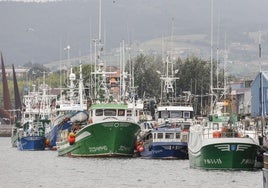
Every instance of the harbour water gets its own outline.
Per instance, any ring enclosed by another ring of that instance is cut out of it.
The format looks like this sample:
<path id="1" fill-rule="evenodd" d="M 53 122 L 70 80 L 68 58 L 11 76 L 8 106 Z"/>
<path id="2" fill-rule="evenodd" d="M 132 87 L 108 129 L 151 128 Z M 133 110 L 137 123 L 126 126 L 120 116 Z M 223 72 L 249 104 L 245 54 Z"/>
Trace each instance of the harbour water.
<path id="1" fill-rule="evenodd" d="M 154 160 L 135 158 L 122 158 L 118 159 L 114 158 L 75 158 L 61 157 L 57 156 L 57 151 L 20 151 L 15 148 L 11 148 L 10 137 L 0 137 L 0 181 L 1 179 L 0 187 L 7 188 L 66 188 L 109 187 L 116 188 L 135 187 L 156 188 L 161 187 L 200 188 L 263 188 L 262 170 L 252 171 L 210 171 L 198 169 L 193 169 L 189 168 L 189 160 Z"/>

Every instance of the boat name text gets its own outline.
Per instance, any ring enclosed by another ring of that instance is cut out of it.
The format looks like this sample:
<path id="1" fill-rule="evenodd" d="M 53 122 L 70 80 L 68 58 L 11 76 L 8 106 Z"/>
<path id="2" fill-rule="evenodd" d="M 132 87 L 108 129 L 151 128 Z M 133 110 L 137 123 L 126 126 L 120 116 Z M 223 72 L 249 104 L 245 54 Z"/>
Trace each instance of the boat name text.
<path id="1" fill-rule="evenodd" d="M 101 146 L 97 147 L 89 147 L 89 151 L 91 152 L 104 151 L 108 151 L 108 147 L 106 146 Z"/>

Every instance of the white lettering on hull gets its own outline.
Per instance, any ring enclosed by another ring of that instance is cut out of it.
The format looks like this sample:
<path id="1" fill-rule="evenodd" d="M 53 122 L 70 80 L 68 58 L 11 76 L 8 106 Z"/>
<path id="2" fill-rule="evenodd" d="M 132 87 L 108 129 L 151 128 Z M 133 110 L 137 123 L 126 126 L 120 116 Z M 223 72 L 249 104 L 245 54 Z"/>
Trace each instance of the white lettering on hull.
<path id="1" fill-rule="evenodd" d="M 204 164 L 209 165 L 219 164 L 223 164 L 222 160 L 219 158 L 217 159 L 204 159 Z M 256 162 L 252 159 L 242 159 L 241 163 L 239 164 L 244 165 L 252 165 Z"/>
<path id="2" fill-rule="evenodd" d="M 219 158 L 217 159 L 204 159 L 204 164 L 210 164 L 208 165 L 218 164 L 222 164 L 222 160 Z"/>
<path id="3" fill-rule="evenodd" d="M 162 150 L 153 150 L 152 153 L 156 154 L 161 153 L 164 151 Z"/>
<path id="4" fill-rule="evenodd" d="M 127 147 L 121 145 L 118 150 L 118 151 L 122 151 L 122 152 L 126 151 L 129 152 L 131 150 L 129 149 L 131 148 Z"/>
<path id="5" fill-rule="evenodd" d="M 251 165 L 255 164 L 255 160 L 251 159 L 242 159 L 241 164 L 250 165 Z"/>
<path id="6" fill-rule="evenodd" d="M 108 151 L 108 147 L 106 146 L 101 146 L 97 147 L 89 147 L 89 152 L 95 152 L 104 151 Z"/>

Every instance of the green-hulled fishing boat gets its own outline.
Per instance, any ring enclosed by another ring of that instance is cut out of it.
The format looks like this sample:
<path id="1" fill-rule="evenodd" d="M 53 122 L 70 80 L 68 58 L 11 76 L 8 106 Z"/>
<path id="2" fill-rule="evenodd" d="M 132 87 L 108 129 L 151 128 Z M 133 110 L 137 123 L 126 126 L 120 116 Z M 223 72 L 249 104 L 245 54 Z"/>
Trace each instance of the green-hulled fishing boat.
<path id="1" fill-rule="evenodd" d="M 257 131 L 252 127 L 250 128 L 236 121 L 236 117 L 225 114 L 218 112 L 218 113 L 210 116 L 208 121 L 204 123 L 196 124 L 190 127 L 190 132 L 188 146 L 189 157 L 190 167 L 194 168 L 213 169 L 245 170 L 250 170 L 255 169 L 256 160 L 257 154 L 259 147 L 259 143 Z"/>
<path id="2" fill-rule="evenodd" d="M 111 72 L 110 68 L 106 70 L 104 61 L 102 60 L 103 47 L 100 30 L 99 40 L 95 40 L 93 41 L 98 50 L 95 51 L 95 61 L 94 72 L 91 72 L 91 82 L 90 89 L 88 89 L 88 99 L 89 97 L 88 103 L 89 121 L 85 124 L 76 124 L 75 121 L 72 125 L 71 130 L 61 130 L 59 138 L 56 143 L 57 147 L 58 155 L 62 156 L 67 155 L 77 157 L 113 157 L 122 156 L 129 157 L 133 156 L 137 137 L 140 131 L 140 127 L 138 123 L 139 111 L 140 110 L 137 106 L 137 100 L 134 95 L 130 95 L 131 92 L 126 90 L 126 80 L 127 76 L 125 71 L 124 66 L 120 67 L 119 78 L 117 72 Z M 101 13 L 101 0 L 100 2 L 100 15 Z M 128 87 L 132 88 L 130 81 Z M 105 72 L 109 70 L 110 72 Z"/>
<path id="3" fill-rule="evenodd" d="M 57 144 L 58 155 L 62 156 L 65 155 L 77 157 L 121 157 L 131 157 L 133 154 L 137 136 L 140 130 L 140 126 L 132 120 L 132 111 L 128 109 L 128 104 L 123 104 L 101 103 L 92 105 L 90 109 L 90 116 L 89 123 L 85 125 L 74 125 L 70 134 L 68 130 L 62 131 L 60 140 Z"/>

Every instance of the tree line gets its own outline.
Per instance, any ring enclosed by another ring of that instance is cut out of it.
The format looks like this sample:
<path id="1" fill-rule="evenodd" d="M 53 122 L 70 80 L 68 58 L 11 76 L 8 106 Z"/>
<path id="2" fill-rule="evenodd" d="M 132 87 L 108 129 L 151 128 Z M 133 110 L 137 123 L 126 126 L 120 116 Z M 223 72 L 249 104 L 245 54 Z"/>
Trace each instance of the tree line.
<path id="1" fill-rule="evenodd" d="M 183 97 L 185 92 L 190 92 L 189 99 L 194 108 L 196 115 L 205 115 L 209 110 L 209 97 L 211 81 L 211 64 L 210 60 L 204 60 L 195 56 L 191 56 L 183 60 L 179 58 L 172 60 L 174 70 L 178 70 L 173 75 L 178 78 L 174 84 L 174 94 L 176 98 Z M 161 56 L 139 54 L 139 55 L 126 62 L 126 70 L 129 74 L 133 72 L 135 92 L 139 98 L 148 99 L 153 98 L 157 101 L 159 101 L 161 97 L 161 93 L 163 82 L 160 78 L 165 71 L 164 67 L 165 61 Z M 17 78 L 21 96 L 26 94 L 29 85 L 34 84 L 41 84 L 43 81 L 44 71 L 45 73 L 45 82 L 52 88 L 67 87 L 68 79 L 67 70 L 63 70 L 54 72 L 50 72 L 50 70 L 42 65 L 37 64 L 32 66 L 27 75 L 28 79 L 23 79 Z M 90 64 L 89 62 L 84 62 L 82 66 L 82 72 L 84 85 L 86 86 L 86 93 L 89 94 L 89 89 L 92 82 L 91 72 L 94 71 L 94 64 Z M 213 61 L 213 86 L 223 86 L 224 82 L 224 72 L 222 68 L 220 68 L 216 71 L 217 67 L 216 66 L 217 62 Z M 13 84 L 11 80 L 9 80 L 10 91 L 12 100 L 13 100 Z M 73 71 L 79 79 L 79 66 L 76 67 L 73 67 Z M 228 78 L 230 82 L 234 77 Z M 3 93 L 2 88 L 1 88 L 0 92 Z M 217 71 L 219 75 L 215 75 Z"/>

